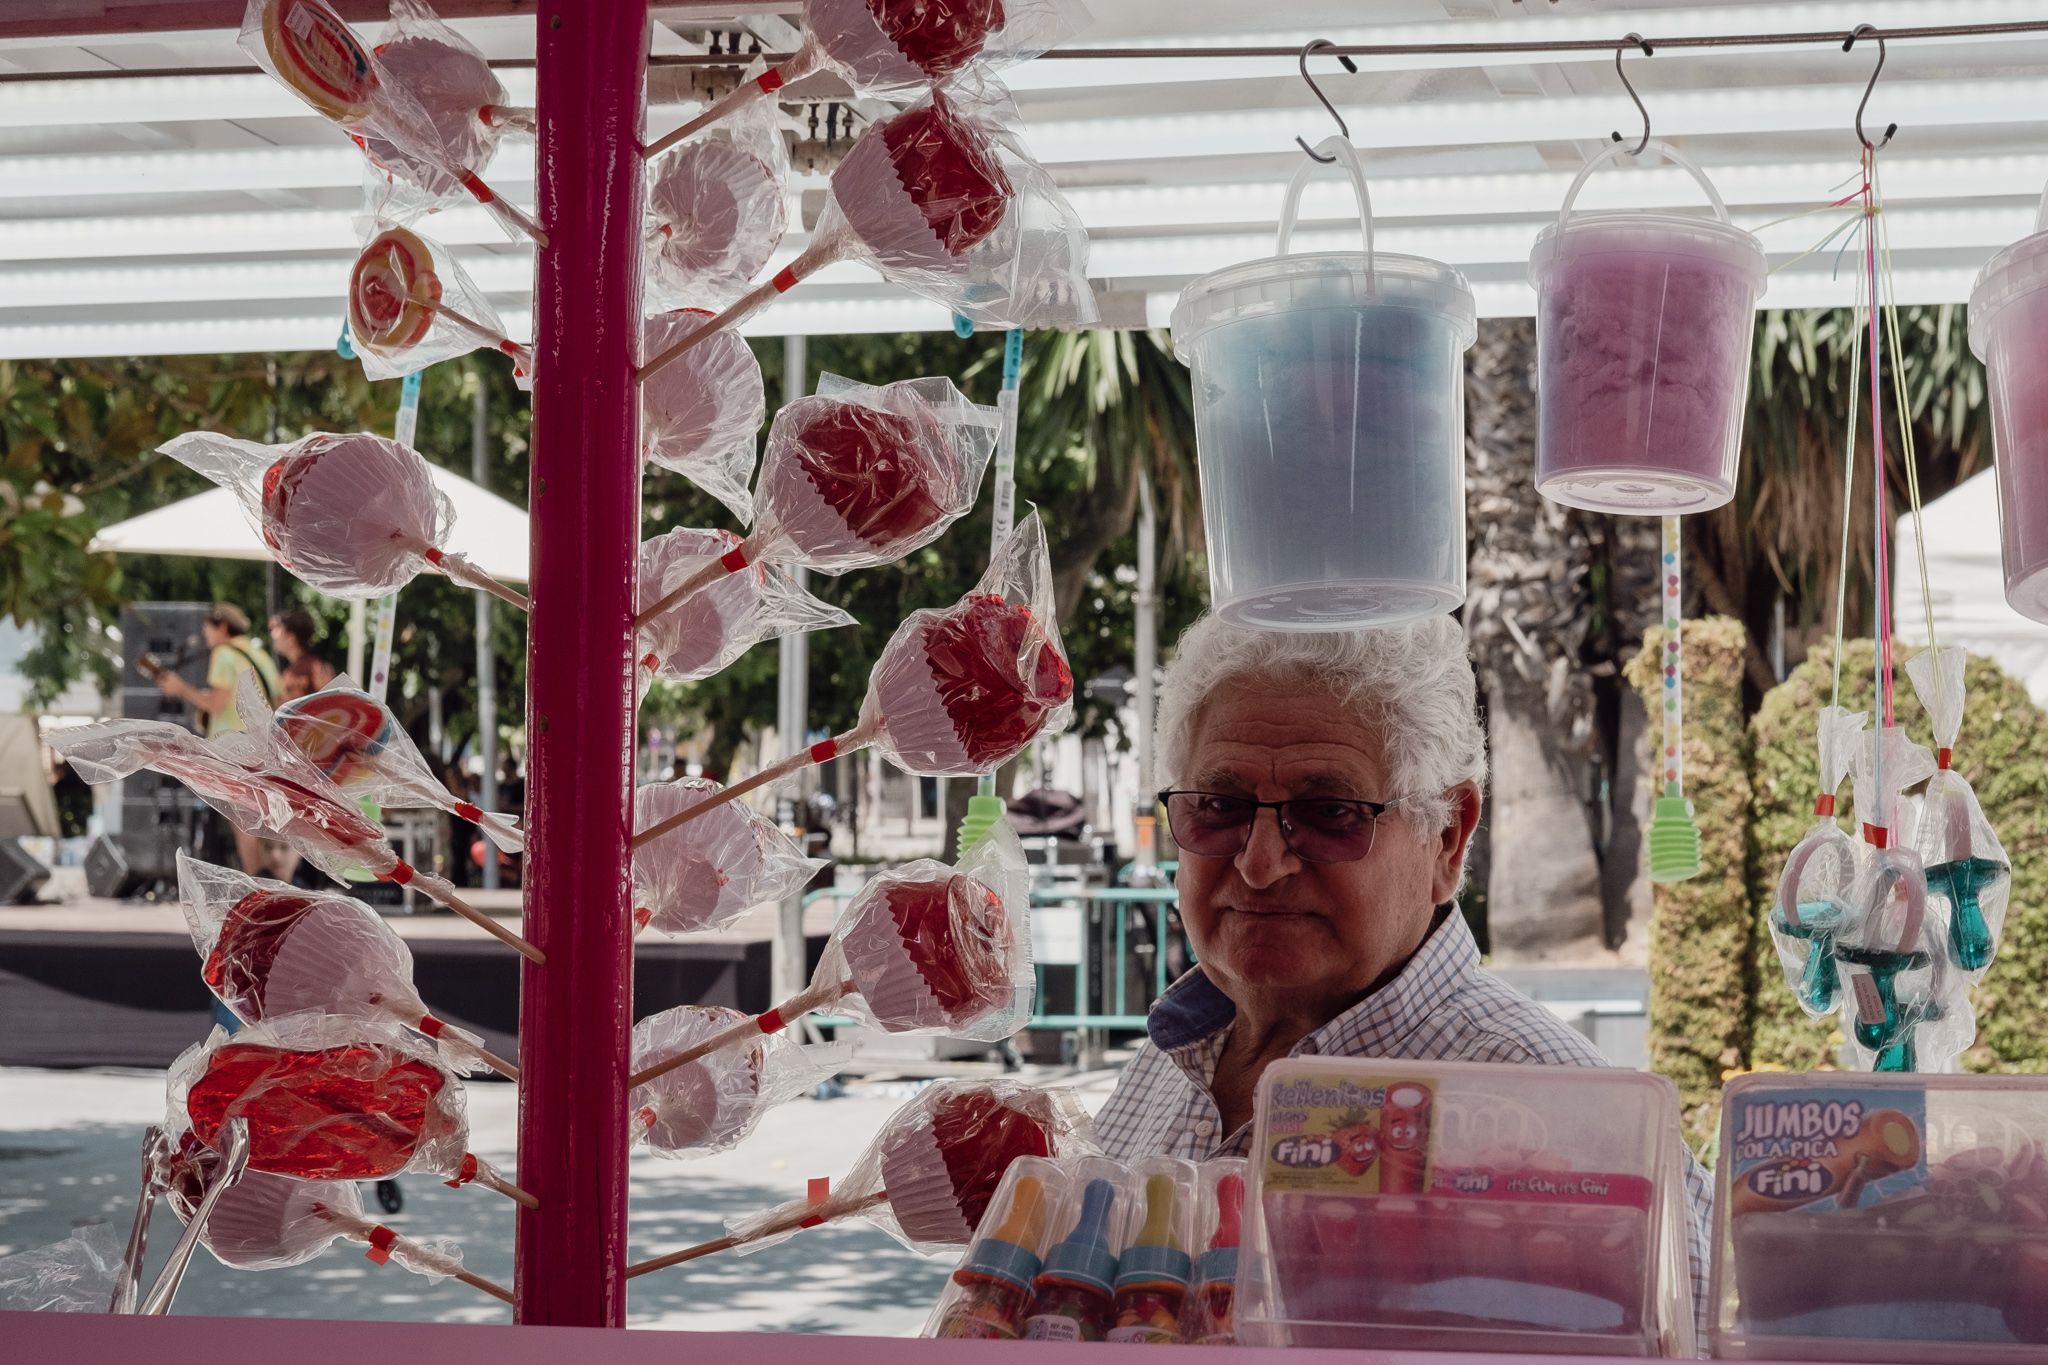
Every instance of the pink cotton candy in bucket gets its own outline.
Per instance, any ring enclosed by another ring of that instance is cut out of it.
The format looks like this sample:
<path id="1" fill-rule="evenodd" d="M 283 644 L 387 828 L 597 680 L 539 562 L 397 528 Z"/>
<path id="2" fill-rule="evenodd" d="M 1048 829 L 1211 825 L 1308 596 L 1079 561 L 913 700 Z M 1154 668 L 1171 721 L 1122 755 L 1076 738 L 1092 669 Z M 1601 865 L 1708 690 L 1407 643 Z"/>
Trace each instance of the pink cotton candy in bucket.
<path id="1" fill-rule="evenodd" d="M 2005 592 L 2008 605 L 2025 617 L 2048 624 L 2048 363 L 2048 233 L 2048 204 L 2044 204 L 2035 232 L 2001 251 L 1979 272 L 1967 310 L 1970 349 L 1986 365 L 1998 486 Z"/>

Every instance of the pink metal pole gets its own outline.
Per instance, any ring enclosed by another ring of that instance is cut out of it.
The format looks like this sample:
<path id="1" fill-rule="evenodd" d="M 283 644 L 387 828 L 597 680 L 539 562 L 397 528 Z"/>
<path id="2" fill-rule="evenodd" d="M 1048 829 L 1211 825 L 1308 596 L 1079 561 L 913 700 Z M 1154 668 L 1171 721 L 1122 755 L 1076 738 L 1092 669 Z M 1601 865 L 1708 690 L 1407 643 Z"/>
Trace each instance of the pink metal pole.
<path id="1" fill-rule="evenodd" d="M 641 324 L 642 127 L 649 0 L 552 0 L 537 11 L 537 206 L 551 243 L 537 254 L 531 489 L 533 605 L 529 631 L 526 930 L 548 959 L 523 975 L 519 1179 L 541 1205 L 517 1216 L 516 1320 L 533 1325 L 623 1326 L 625 1302 L 627 1142 L 624 1111 L 631 1021 L 630 810 L 635 767 L 633 621 L 639 518 L 639 398 L 634 365 Z"/>

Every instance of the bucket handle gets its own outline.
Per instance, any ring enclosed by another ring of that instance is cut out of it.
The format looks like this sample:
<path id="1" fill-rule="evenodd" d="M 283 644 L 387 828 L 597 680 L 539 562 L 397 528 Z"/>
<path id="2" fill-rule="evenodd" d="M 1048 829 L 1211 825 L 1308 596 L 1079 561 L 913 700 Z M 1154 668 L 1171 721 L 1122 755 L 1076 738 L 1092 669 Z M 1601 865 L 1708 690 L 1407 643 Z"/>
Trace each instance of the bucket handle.
<path id="1" fill-rule="evenodd" d="M 1374 255 L 1373 218 L 1366 178 L 1356 149 L 1345 136 L 1334 134 L 1320 142 L 1315 150 L 1318 154 L 1335 159 L 1350 179 L 1359 205 L 1366 260 L 1366 275 L 1369 289 L 1374 278 L 1373 265 Z M 1291 236 L 1296 223 L 1300 198 L 1310 177 L 1325 163 L 1307 158 L 1296 172 L 1285 191 L 1278 231 L 1277 255 L 1289 255 Z"/>
<path id="2" fill-rule="evenodd" d="M 1719 221 L 1727 225 L 1731 220 L 1726 204 L 1716 188 L 1700 167 L 1668 143 L 1652 139 L 1644 148 L 1643 155 L 1656 155 L 1686 171 L 1704 190 Z M 1634 154 L 1625 143 L 1615 143 L 1588 161 L 1574 179 L 1560 209 L 1557 227 L 1560 234 L 1564 231 L 1575 201 L 1588 178 L 1597 170 L 1619 157 Z"/>

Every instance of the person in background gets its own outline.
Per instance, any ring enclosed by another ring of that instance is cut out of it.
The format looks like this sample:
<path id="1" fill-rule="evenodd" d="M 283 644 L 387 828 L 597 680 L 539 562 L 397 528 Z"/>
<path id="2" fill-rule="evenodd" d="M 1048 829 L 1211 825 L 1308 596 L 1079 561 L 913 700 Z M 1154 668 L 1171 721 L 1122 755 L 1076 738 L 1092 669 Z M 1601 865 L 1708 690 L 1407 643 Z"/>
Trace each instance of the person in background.
<path id="1" fill-rule="evenodd" d="M 202 625 L 202 635 L 209 652 L 205 687 L 196 687 L 170 668 L 159 668 L 150 676 L 163 693 L 188 703 L 199 713 L 201 732 L 209 737 L 242 728 L 235 700 L 242 673 L 253 672 L 267 701 L 274 703 L 281 697 L 278 668 L 260 642 L 250 636 L 250 618 L 233 603 L 215 602 Z M 288 875 L 290 869 L 283 862 L 291 856 L 284 847 L 235 829 L 234 842 L 241 869 L 251 875 Z"/>
<path id="2" fill-rule="evenodd" d="M 290 700 L 306 696 L 327 686 L 338 675 L 335 667 L 316 651 L 317 627 L 310 613 L 299 607 L 290 607 L 272 616 L 268 624 L 269 634 L 278 658 L 284 665 L 280 677 L 281 699 Z"/>

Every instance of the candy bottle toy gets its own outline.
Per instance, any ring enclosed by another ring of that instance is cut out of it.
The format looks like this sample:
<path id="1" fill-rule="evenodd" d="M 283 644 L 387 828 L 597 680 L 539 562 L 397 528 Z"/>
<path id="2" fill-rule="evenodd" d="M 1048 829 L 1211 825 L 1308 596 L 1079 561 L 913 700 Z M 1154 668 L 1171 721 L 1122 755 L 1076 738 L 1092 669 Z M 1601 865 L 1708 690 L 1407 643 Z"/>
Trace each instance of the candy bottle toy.
<path id="1" fill-rule="evenodd" d="M 1165 1344 L 1181 1341 L 1179 1322 L 1193 1268 L 1188 1248 L 1191 1242 L 1188 1219 L 1193 1172 L 1187 1163 L 1158 1159 L 1141 1164 L 1134 1174 L 1143 1180 L 1144 1220 L 1136 1236 L 1126 1246 L 1120 1258 L 1115 1287 L 1115 1322 L 1107 1336 L 1108 1341 Z"/>
<path id="2" fill-rule="evenodd" d="M 1059 1177 L 1056 1166 L 1038 1159 L 1024 1158 L 1015 1163 L 1006 1193 L 1000 1191 L 990 1213 L 1002 1212 L 1002 1221 L 995 1231 L 981 1236 L 951 1279 L 961 1292 L 944 1306 L 934 1337 L 960 1339 L 1018 1339 L 1031 1303 L 1033 1282 L 1041 1265 L 1040 1257 L 1049 1221 L 1048 1190 Z"/>
<path id="3" fill-rule="evenodd" d="M 1235 1340 L 1234 1297 L 1238 1262 L 1246 1163 L 1240 1158 L 1224 1158 L 1202 1164 L 1199 1226 L 1207 1229 L 1207 1248 L 1196 1261 L 1193 1288 L 1184 1305 L 1181 1326 L 1182 1340 L 1197 1344 L 1232 1344 Z"/>
<path id="4" fill-rule="evenodd" d="M 1026 1339 L 1049 1341 L 1103 1341 L 1114 1319 L 1113 1284 L 1117 1269 L 1116 1241 L 1119 1192 L 1115 1177 L 1117 1167 L 1108 1162 L 1083 1162 L 1079 1174 L 1086 1176 L 1070 1230 L 1045 1258 L 1043 1268 L 1035 1281 L 1036 1296 L 1024 1328 Z"/>

